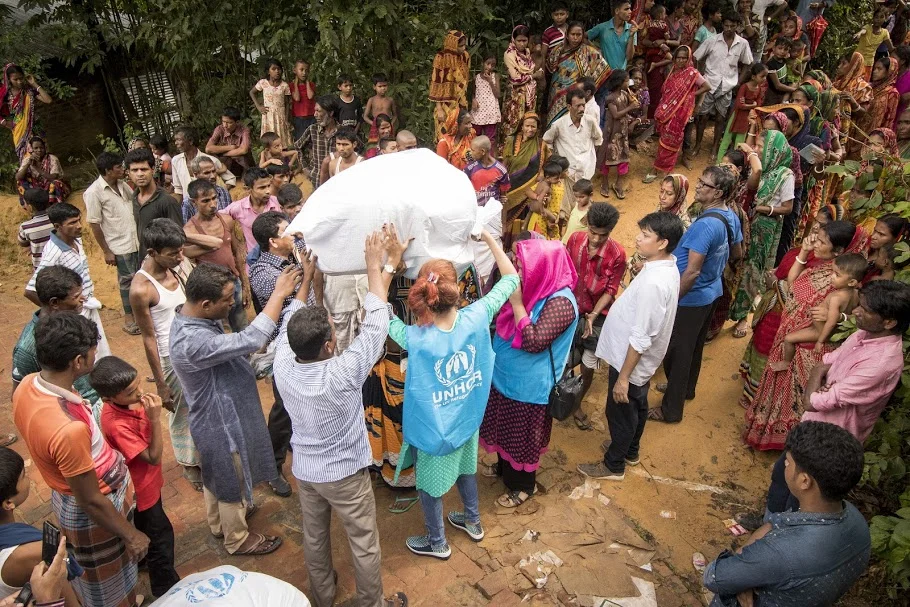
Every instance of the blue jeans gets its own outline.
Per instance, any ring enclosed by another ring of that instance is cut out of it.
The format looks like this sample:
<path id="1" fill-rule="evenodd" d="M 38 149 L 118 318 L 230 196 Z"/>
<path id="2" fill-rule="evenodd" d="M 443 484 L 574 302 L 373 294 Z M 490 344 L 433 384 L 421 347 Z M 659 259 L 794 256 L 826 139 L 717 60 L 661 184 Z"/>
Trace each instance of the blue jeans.
<path id="1" fill-rule="evenodd" d="M 446 544 L 444 528 L 442 497 L 434 497 L 423 491 L 418 490 L 421 505 L 430 542 L 433 548 L 439 548 Z M 465 521 L 476 524 L 480 522 L 478 493 L 476 475 L 460 475 L 455 483 L 464 505 Z"/>
<path id="2" fill-rule="evenodd" d="M 229 312 L 228 319 L 232 332 L 240 332 L 249 325 L 249 321 L 244 306 L 243 308 L 242 299 L 243 295 L 242 284 L 239 278 L 235 278 L 234 304 Z"/>

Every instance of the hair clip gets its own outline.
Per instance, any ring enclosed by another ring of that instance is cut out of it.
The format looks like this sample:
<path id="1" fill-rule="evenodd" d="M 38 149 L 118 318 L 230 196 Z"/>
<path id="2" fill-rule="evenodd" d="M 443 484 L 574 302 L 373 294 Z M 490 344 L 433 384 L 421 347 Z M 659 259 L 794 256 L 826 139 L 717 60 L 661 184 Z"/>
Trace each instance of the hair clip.
<path id="1" fill-rule="evenodd" d="M 434 272 L 431 271 L 428 275 L 427 278 L 427 282 L 435 284 L 439 281 L 438 280 L 439 276 Z"/>

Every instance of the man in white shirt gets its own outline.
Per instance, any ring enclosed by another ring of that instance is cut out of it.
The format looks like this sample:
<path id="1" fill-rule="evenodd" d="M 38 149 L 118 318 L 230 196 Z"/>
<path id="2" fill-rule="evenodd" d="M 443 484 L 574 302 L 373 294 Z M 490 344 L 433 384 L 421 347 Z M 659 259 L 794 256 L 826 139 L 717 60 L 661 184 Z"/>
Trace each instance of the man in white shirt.
<path id="1" fill-rule="evenodd" d="M 135 322 L 129 299 L 130 284 L 140 264 L 138 246 L 137 228 L 133 213 L 132 191 L 124 180 L 125 171 L 122 157 L 108 152 L 101 152 L 95 162 L 100 175 L 86 190 L 83 196 L 86 208 L 86 219 L 96 240 L 103 252 L 105 264 L 116 267 L 121 300 L 124 312 L 124 331 L 132 335 L 139 335 L 140 331 Z"/>
<path id="2" fill-rule="evenodd" d="M 189 163 L 198 156 L 211 158 L 216 167 L 216 171 L 228 190 L 232 189 L 236 184 L 236 176 L 228 170 L 218 159 L 199 150 L 197 146 L 198 137 L 196 131 L 192 127 L 184 126 L 177 129 L 174 134 L 174 142 L 177 149 L 181 152 L 172 158 L 171 162 L 172 178 L 175 198 L 182 201 L 192 178 L 189 169 Z"/>
<path id="3" fill-rule="evenodd" d="M 683 235 L 683 223 L 677 216 L 663 212 L 655 212 L 645 216 L 638 224 L 641 231 L 636 240 L 636 248 L 645 260 L 643 269 L 611 307 L 597 345 L 596 356 L 609 364 L 609 380 L 606 411 L 611 440 L 604 443 L 605 453 L 602 461 L 577 466 L 578 471 L 590 478 L 619 481 L 624 479 L 625 465 L 638 465 L 640 442 L 648 415 L 648 391 L 651 378 L 662 362 L 672 334 L 679 294 L 680 276 L 672 252 Z"/>
<path id="4" fill-rule="evenodd" d="M 740 67 L 752 65 L 753 56 L 747 41 L 735 32 L 742 19 L 738 13 L 730 11 L 723 18 L 723 34 L 708 37 L 694 53 L 694 60 L 700 64 L 704 62 L 702 72 L 710 88 L 705 94 L 701 105 L 697 111 L 698 117 L 694 155 L 699 153 L 706 125 L 710 116 L 715 115 L 714 138 L 711 157 L 716 157 L 726 127 L 728 112 L 732 105 L 733 96 L 736 92 L 739 82 Z"/>
<path id="5" fill-rule="evenodd" d="M 568 177 L 571 185 L 580 179 L 591 179 L 594 175 L 596 167 L 596 148 L 603 143 L 603 135 L 600 127 L 592 116 L 585 114 L 586 101 L 584 92 L 576 87 L 572 87 L 567 94 L 568 112 L 554 122 L 542 138 L 555 152 L 569 161 Z"/>

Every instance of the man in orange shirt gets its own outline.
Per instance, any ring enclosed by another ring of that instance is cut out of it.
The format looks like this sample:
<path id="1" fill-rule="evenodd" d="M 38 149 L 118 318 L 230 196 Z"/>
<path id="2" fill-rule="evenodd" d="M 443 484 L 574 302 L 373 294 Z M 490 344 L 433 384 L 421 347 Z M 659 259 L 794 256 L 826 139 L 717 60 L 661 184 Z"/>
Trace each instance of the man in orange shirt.
<path id="1" fill-rule="evenodd" d="M 90 372 L 94 364 L 98 338 L 97 328 L 93 322 L 73 312 L 60 312 L 40 319 L 35 329 L 36 355 L 42 370 L 25 377 L 13 396 L 14 421 L 41 475 L 52 491 L 52 507 L 61 526 L 61 532 L 73 546 L 76 558 L 85 570 L 84 576 L 72 582 L 85 607 L 131 607 L 136 604 L 137 563 L 146 553 L 149 543 L 148 537 L 136 530 L 125 516 L 133 506 L 133 488 L 123 457 L 108 445 L 92 415 L 91 408 L 74 390 L 73 384 L 77 378 Z"/>

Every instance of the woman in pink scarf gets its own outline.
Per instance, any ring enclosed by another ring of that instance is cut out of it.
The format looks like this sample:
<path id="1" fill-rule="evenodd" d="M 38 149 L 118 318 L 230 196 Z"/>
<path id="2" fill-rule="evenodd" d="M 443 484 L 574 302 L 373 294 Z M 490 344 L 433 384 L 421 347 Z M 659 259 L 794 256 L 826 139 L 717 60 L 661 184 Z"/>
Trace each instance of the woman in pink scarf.
<path id="1" fill-rule="evenodd" d="M 498 314 L 493 345 L 496 357 L 489 400 L 480 431 L 480 443 L 486 451 L 498 455 L 498 463 L 480 471 L 486 476 L 501 476 L 508 491 L 496 501 L 501 507 L 515 508 L 534 495 L 540 456 L 547 450 L 553 421 L 546 412 L 549 394 L 565 368 L 578 320 L 578 307 L 572 291 L 577 281 L 576 270 L 564 246 L 558 241 L 550 241 L 532 237 L 518 242 L 514 246 L 517 269 L 522 282 L 520 291 L 516 290 Z"/>

